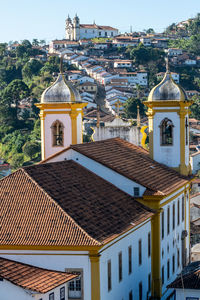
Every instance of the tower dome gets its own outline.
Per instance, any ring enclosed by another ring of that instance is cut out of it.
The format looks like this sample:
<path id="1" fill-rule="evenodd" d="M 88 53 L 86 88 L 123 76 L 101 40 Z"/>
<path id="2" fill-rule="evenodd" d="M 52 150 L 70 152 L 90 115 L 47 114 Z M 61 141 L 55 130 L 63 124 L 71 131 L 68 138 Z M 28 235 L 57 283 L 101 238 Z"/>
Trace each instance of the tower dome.
<path id="1" fill-rule="evenodd" d="M 148 100 L 149 102 L 154 101 L 187 101 L 187 97 L 185 92 L 183 88 L 176 83 L 175 82 L 172 77 L 170 72 L 168 71 L 167 71 L 162 81 L 156 86 L 152 89 L 148 97 Z"/>
<path id="2" fill-rule="evenodd" d="M 71 23 L 72 22 L 70 17 L 68 13 L 68 16 L 66 20 L 67 23 Z"/>
<path id="3" fill-rule="evenodd" d="M 58 76 L 57 80 L 49 87 L 43 92 L 41 99 L 41 103 L 64 103 L 69 102 L 67 103 L 78 102 L 78 103 L 82 102 L 81 99 L 80 95 L 77 89 L 70 83 L 66 81 L 63 74 L 61 72 Z"/>

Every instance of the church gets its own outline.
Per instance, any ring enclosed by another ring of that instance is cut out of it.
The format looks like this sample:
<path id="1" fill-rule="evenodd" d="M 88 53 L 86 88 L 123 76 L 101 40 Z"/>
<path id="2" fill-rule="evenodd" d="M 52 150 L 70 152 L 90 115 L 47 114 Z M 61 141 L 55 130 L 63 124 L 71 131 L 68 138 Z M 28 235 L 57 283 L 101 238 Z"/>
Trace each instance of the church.
<path id="1" fill-rule="evenodd" d="M 106 26 L 96 25 L 95 22 L 92 24 L 80 24 L 80 20 L 78 16 L 77 15 L 73 18 L 73 22 L 69 15 L 66 20 L 66 38 L 67 40 L 76 41 L 83 39 L 101 38 L 114 37 L 118 35 L 119 34 L 118 29 L 114 28 L 110 26 Z"/>
<path id="2" fill-rule="evenodd" d="M 168 69 L 163 80 L 151 90 L 147 101 L 149 125 L 149 151 L 119 138 L 87 143 L 82 143 L 82 122 L 83 108 L 87 105 L 81 101 L 78 91 L 66 80 L 63 74 L 59 74 L 57 80 L 42 93 L 41 102 L 37 105 L 40 110 L 42 146 L 42 161 L 36 165 L 21 168 L 0 181 L 0 257 L 35 266 L 35 267 L 70 273 L 77 272 L 80 277 L 66 286 L 68 299 L 91 300 L 174 299 L 174 290 L 166 288 L 177 276 L 190 259 L 190 234 L 189 215 L 190 189 L 192 180 L 189 159 L 189 135 L 188 120 L 190 103 L 183 89 L 174 82 Z"/>

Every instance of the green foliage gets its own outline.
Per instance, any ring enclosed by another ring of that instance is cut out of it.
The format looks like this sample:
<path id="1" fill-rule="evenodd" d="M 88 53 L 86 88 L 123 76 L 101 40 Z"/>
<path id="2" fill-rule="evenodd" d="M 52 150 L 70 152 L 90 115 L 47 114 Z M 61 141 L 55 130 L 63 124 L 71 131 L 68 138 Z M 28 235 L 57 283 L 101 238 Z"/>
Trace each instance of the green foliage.
<path id="1" fill-rule="evenodd" d="M 14 154 L 10 162 L 12 167 L 15 169 L 16 169 L 22 166 L 24 162 L 24 157 L 23 153 L 18 153 Z"/>
<path id="2" fill-rule="evenodd" d="M 144 31 L 148 34 L 154 34 L 155 32 L 153 28 L 150 28 Z"/>
<path id="3" fill-rule="evenodd" d="M 39 42 L 38 39 L 33 39 L 32 44 L 32 46 L 39 46 Z"/>
<path id="4" fill-rule="evenodd" d="M 200 97 L 198 96 L 193 96 L 192 99 L 194 101 L 190 108 L 191 112 L 191 117 L 194 118 L 198 119 L 199 121 L 200 117 Z"/>
<path id="5" fill-rule="evenodd" d="M 92 41 L 94 43 L 104 43 L 110 41 L 112 41 L 112 38 L 107 38 L 99 37 L 97 38 L 93 38 Z"/>
<path id="6" fill-rule="evenodd" d="M 174 40 L 169 40 L 168 45 L 169 47 L 173 48 L 177 48 L 188 51 L 189 53 L 193 53 L 194 54 L 199 55 L 200 51 L 200 34 L 196 34 L 198 35 L 192 35 L 189 39 L 185 39 L 181 38 Z"/>
<path id="7" fill-rule="evenodd" d="M 22 70 L 22 74 L 24 78 L 26 78 L 31 79 L 34 75 L 38 75 L 41 68 L 42 68 L 43 64 L 39 61 L 35 59 L 31 59 L 33 60 L 28 61 L 24 66 Z"/>
<path id="8" fill-rule="evenodd" d="M 146 108 L 142 101 L 138 98 L 129 98 L 124 105 L 124 113 L 125 117 L 129 119 L 132 118 L 137 118 L 137 106 L 139 106 L 140 111 L 140 115 L 143 116 L 145 115 L 146 109 Z"/>
<path id="9" fill-rule="evenodd" d="M 18 111 L 19 101 L 29 96 L 29 90 L 27 86 L 22 80 L 18 79 L 16 79 L 11 82 L 4 90 L 2 94 L 2 98 L 0 102 L 1 106 L 0 107 L 0 120 L 2 119 L 6 119 L 8 123 L 12 125 L 14 123 L 18 124 Z"/>
<path id="10" fill-rule="evenodd" d="M 40 147 L 39 143 L 35 142 L 28 142 L 30 141 L 26 142 L 22 148 L 24 154 L 28 156 L 32 160 L 35 155 L 38 154 L 39 150 L 40 152 Z"/>
<path id="11" fill-rule="evenodd" d="M 141 42 L 137 47 L 132 49 L 130 53 L 130 58 L 133 59 L 136 64 L 145 64 L 151 61 L 155 61 L 157 62 L 161 60 L 163 61 L 165 56 L 164 51 L 156 48 L 148 47 L 144 46 Z"/>

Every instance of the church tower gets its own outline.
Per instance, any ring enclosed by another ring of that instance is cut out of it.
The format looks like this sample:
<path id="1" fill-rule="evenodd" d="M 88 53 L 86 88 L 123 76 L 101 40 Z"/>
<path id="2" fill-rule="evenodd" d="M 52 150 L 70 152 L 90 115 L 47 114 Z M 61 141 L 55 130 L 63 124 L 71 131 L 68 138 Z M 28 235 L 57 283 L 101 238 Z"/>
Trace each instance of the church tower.
<path id="1" fill-rule="evenodd" d="M 42 160 L 43 160 L 67 147 L 72 144 L 82 143 L 82 120 L 83 108 L 88 104 L 82 102 L 79 93 L 70 83 L 66 81 L 63 74 L 61 72 L 55 82 L 43 92 L 41 99 L 41 103 L 35 105 L 40 109 L 41 129 L 41 140 Z"/>
<path id="2" fill-rule="evenodd" d="M 173 79 L 168 69 L 161 82 L 151 90 L 148 99 L 144 104 L 148 107 L 149 131 L 149 150 L 151 158 L 176 170 L 183 175 L 187 175 L 190 173 L 189 150 L 189 107 L 192 103 L 187 98 L 185 91 L 177 84 L 176 84 Z"/>
<path id="3" fill-rule="evenodd" d="M 66 39 L 69 40 L 73 40 L 73 26 L 72 21 L 69 15 L 68 16 L 66 20 L 66 29 L 65 27 L 66 33 Z"/>
<path id="4" fill-rule="evenodd" d="M 80 20 L 78 16 L 77 17 L 77 13 L 73 20 L 73 29 L 74 31 L 73 38 L 76 42 L 77 41 L 80 39 Z"/>

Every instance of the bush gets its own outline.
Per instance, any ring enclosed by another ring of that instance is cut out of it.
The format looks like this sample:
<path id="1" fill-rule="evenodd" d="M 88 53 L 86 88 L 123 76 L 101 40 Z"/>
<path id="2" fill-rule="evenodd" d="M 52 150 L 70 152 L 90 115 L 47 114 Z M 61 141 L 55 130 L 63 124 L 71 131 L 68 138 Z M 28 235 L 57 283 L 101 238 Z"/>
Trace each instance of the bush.
<path id="1" fill-rule="evenodd" d="M 37 154 L 40 150 L 40 145 L 36 142 L 26 142 L 23 147 L 22 149 L 24 154 L 28 156 L 32 161 L 33 156 Z"/>

